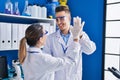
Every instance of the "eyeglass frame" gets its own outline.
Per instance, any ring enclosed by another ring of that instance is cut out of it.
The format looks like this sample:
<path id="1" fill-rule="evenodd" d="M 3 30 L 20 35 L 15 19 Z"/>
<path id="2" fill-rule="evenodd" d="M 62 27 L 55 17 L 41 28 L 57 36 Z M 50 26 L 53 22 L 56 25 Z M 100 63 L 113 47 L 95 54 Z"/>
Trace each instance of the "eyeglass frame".
<path id="1" fill-rule="evenodd" d="M 43 37 L 43 36 L 48 34 L 48 31 L 46 30 L 44 31 L 46 32 L 39 36 L 42 37 Z"/>
<path id="2" fill-rule="evenodd" d="M 57 23 L 59 18 L 60 21 L 64 21 L 66 18 L 66 16 L 60 16 L 55 18 L 56 20 Z"/>

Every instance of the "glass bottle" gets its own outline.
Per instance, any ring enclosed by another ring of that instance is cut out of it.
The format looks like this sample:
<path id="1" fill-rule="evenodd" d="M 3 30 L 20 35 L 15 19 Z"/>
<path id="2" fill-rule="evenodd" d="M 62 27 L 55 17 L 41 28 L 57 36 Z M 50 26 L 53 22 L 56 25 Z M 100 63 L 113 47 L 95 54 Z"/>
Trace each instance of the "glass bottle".
<path id="1" fill-rule="evenodd" d="M 28 8 L 28 0 L 25 0 L 25 4 L 24 9 L 22 13 L 23 16 L 30 16 L 30 14 L 27 8 Z"/>
<path id="2" fill-rule="evenodd" d="M 15 4 L 14 15 L 20 15 L 20 12 L 18 6 L 18 2 L 15 2 Z"/>
<path id="3" fill-rule="evenodd" d="M 7 0 L 6 4 L 5 5 L 5 13 L 8 14 L 13 14 L 13 5 L 10 0 Z"/>

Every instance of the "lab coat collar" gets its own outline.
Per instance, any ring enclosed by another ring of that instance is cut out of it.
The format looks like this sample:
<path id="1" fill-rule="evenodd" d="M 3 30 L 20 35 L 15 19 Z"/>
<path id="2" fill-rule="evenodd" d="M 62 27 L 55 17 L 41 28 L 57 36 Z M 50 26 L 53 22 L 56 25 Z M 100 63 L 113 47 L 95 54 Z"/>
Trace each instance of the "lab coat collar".
<path id="1" fill-rule="evenodd" d="M 56 35 L 58 42 L 64 46 L 66 46 L 66 45 L 61 35 L 60 34 L 60 30 L 58 30 Z"/>
<path id="2" fill-rule="evenodd" d="M 59 29 L 56 33 L 56 37 L 58 40 L 58 42 L 64 46 L 66 46 L 66 47 L 70 45 L 70 44 L 73 40 L 73 36 L 71 34 L 72 34 L 70 30 L 70 34 L 67 44 L 67 46 L 65 43 L 61 35 L 60 36 L 60 31 Z"/>
<path id="3" fill-rule="evenodd" d="M 41 49 L 36 47 L 29 47 L 27 51 L 30 52 L 32 52 L 41 53 Z"/>

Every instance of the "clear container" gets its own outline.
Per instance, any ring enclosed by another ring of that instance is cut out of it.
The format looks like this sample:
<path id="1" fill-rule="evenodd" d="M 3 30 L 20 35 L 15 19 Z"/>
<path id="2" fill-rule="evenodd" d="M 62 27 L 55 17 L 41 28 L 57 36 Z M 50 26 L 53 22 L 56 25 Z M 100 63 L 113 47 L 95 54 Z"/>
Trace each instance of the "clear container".
<path id="1" fill-rule="evenodd" d="M 15 4 L 14 15 L 20 15 L 20 12 L 18 6 L 18 2 L 15 2 Z"/>
<path id="2" fill-rule="evenodd" d="M 28 10 L 28 0 L 25 0 L 25 4 L 24 9 L 22 13 L 23 16 L 31 16 Z"/>
<path id="3" fill-rule="evenodd" d="M 5 13 L 8 14 L 13 14 L 13 5 L 10 0 L 7 0 L 6 4 L 5 5 Z"/>

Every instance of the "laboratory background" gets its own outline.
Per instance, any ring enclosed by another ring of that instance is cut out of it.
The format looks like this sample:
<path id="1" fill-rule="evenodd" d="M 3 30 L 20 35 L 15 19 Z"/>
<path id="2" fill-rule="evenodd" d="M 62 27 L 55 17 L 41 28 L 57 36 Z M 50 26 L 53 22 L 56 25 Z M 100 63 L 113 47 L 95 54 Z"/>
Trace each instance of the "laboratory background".
<path id="1" fill-rule="evenodd" d="M 120 0 L 68 0 L 67 1 L 66 5 L 68 5 L 71 12 L 71 16 L 72 18 L 78 16 L 82 18 L 82 21 L 85 21 L 84 29 L 83 30 L 89 35 L 90 39 L 94 41 L 96 44 L 96 51 L 92 54 L 90 55 L 82 54 L 83 58 L 83 80 L 119 80 L 120 76 L 120 25 Z M 23 72 L 19 69 L 19 70 L 19 72 L 15 72 L 15 70 L 18 70 L 18 65 L 17 61 L 18 57 L 18 51 L 19 43 L 20 39 L 24 36 L 24 32 L 29 25 L 33 23 L 41 22 L 41 24 L 45 25 L 50 34 L 56 31 L 57 30 L 56 25 L 54 18 L 55 18 L 55 14 L 54 10 L 56 6 L 60 5 L 60 3 L 66 1 L 66 0 L 16 0 L 0 0 L 0 80 L 9 80 L 6 78 L 10 77 L 11 78 L 17 75 L 23 76 Z M 19 64 L 19 68 L 20 68 L 21 67 Z M 71 24 L 73 24 L 72 21 Z"/>

